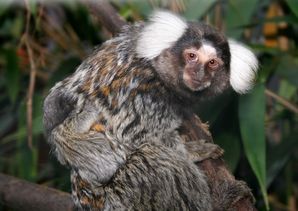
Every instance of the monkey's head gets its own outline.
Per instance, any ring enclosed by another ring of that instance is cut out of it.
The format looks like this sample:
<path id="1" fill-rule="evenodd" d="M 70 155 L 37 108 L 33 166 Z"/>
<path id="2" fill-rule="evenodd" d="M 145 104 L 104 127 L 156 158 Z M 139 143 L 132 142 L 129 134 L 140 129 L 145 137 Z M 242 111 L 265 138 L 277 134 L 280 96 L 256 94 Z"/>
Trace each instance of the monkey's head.
<path id="1" fill-rule="evenodd" d="M 138 36 L 136 51 L 139 58 L 143 58 L 151 62 L 153 66 L 164 83 L 182 97 L 192 98 L 196 97 L 201 98 L 211 97 L 221 92 L 231 85 L 234 90 L 239 93 L 246 93 L 252 86 L 258 65 L 255 55 L 246 47 L 232 40 L 228 40 L 219 32 L 213 28 L 205 24 L 192 22 L 188 22 L 172 13 L 161 11 L 157 11 L 151 17 Z"/>

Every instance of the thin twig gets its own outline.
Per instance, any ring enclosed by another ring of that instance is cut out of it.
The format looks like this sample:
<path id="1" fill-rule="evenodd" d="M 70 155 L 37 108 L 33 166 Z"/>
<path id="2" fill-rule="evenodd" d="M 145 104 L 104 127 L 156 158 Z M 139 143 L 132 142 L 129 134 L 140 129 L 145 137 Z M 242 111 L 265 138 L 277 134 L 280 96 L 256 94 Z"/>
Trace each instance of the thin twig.
<path id="1" fill-rule="evenodd" d="M 165 2 L 169 5 L 167 5 L 170 9 L 171 10 L 177 13 L 179 13 L 184 12 L 186 8 L 185 3 L 185 1 L 183 0 L 176 0 L 172 1 L 167 1 Z"/>
<path id="2" fill-rule="evenodd" d="M 47 34 L 60 46 L 64 49 L 68 51 L 73 50 L 81 59 L 85 58 L 86 54 L 83 48 L 80 43 L 76 33 L 72 27 L 70 25 L 66 24 L 65 30 L 63 27 L 58 28 L 53 25 L 53 20 L 52 22 L 50 18 L 48 18 L 47 14 L 44 14 L 45 21 L 41 22 L 41 26 L 43 30 Z"/>
<path id="3" fill-rule="evenodd" d="M 221 3 L 220 1 L 216 3 L 215 7 L 214 18 L 215 22 L 215 26 L 216 26 L 218 30 L 222 32 L 223 28 L 223 24 L 222 9 L 222 1 Z"/>
<path id="4" fill-rule="evenodd" d="M 27 104 L 27 116 L 26 114 L 27 120 L 27 127 L 28 141 L 28 145 L 31 150 L 32 148 L 32 109 L 33 111 L 32 106 L 34 91 L 36 75 L 36 66 L 33 57 L 33 52 L 30 45 L 29 32 L 30 23 L 31 17 L 31 13 L 28 0 L 24 0 L 25 2 L 27 13 L 26 20 L 25 37 L 24 35 L 25 40 L 24 40 L 26 47 L 29 59 L 30 65 L 30 78 L 29 85 L 27 93 L 28 92 L 26 106 Z"/>
<path id="5" fill-rule="evenodd" d="M 266 89 L 265 92 L 266 95 L 273 98 L 274 99 L 285 107 L 289 110 L 297 114 L 298 114 L 298 107 L 293 104 L 280 96 L 268 89 Z"/>

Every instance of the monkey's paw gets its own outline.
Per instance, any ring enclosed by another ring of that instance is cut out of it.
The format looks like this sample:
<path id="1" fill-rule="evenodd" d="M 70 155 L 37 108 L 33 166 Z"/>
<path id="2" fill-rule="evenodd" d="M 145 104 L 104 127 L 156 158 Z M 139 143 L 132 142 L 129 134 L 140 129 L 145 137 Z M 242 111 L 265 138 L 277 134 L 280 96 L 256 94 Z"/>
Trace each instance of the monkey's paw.
<path id="1" fill-rule="evenodd" d="M 213 143 L 206 142 L 206 140 L 200 139 L 202 140 L 194 141 L 190 141 L 185 143 L 185 147 L 188 153 L 190 159 L 194 162 L 199 162 L 208 159 L 216 159 L 222 156 L 224 152 L 224 150 L 222 149 L 217 145 Z"/>

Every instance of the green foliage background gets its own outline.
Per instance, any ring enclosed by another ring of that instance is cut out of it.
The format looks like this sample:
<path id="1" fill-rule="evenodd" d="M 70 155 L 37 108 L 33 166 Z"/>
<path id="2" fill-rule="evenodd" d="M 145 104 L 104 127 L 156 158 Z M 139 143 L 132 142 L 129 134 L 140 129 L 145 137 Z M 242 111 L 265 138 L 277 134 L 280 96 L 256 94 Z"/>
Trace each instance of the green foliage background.
<path id="1" fill-rule="evenodd" d="M 296 210 L 298 195 L 298 150 L 297 109 L 298 97 L 297 93 L 298 83 L 298 0 L 282 0 L 278 1 L 268 0 L 185 0 L 163 1 L 153 0 L 149 1 L 111 1 L 123 18 L 131 22 L 145 19 L 154 8 L 166 8 L 179 12 L 188 19 L 205 21 L 221 30 L 229 37 L 242 41 L 252 48 L 260 60 L 260 68 L 255 88 L 247 95 L 239 96 L 230 90 L 221 96 L 198 106 L 197 111 L 203 121 L 208 121 L 215 141 L 225 149 L 225 160 L 238 179 L 245 180 L 253 190 L 258 210 L 264 210 L 269 207 L 273 210 Z M 42 102 L 49 89 L 58 81 L 74 71 L 76 67 L 92 49 L 110 37 L 109 33 L 97 23 L 84 5 L 68 1 L 49 4 L 30 1 L 27 10 L 22 1 L 15 3 L 8 2 L 0 2 L 0 138 L 0 171 L 21 178 L 67 191 L 70 189 L 68 170 L 58 164 L 53 157 L 43 135 L 42 118 Z M 24 39 L 29 41 L 37 71 L 33 99 L 32 148 L 28 142 L 27 121 L 26 113 L 28 109 L 26 105 L 30 80 L 30 60 Z M 26 14 L 32 15 L 29 27 L 29 39 L 25 38 Z M 5 208 L 0 206 L 0 210 Z"/>

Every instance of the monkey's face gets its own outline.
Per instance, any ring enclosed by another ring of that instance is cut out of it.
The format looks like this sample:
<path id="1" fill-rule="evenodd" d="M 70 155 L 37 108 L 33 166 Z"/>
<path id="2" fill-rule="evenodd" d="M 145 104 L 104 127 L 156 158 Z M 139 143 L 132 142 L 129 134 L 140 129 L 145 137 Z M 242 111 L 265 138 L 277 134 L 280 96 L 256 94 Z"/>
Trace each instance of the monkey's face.
<path id="1" fill-rule="evenodd" d="M 228 87 L 229 83 L 229 78 L 230 54 L 228 42 L 223 35 L 212 28 L 204 24 L 188 23 L 189 26 L 181 38 L 171 47 L 162 51 L 161 54 L 152 60 L 154 67 L 161 78 L 167 86 L 171 87 L 172 90 L 185 97 L 204 97 L 213 96 Z"/>
<path id="2" fill-rule="evenodd" d="M 229 86 L 230 70 L 230 61 L 231 57 L 228 42 L 222 34 L 208 25 L 195 23 L 188 23 L 189 27 L 181 38 L 176 43 L 171 50 L 181 61 L 179 70 L 177 70 L 180 78 L 180 84 L 181 88 L 188 89 L 194 96 L 205 97 L 213 96 L 223 91 Z"/>
<path id="3" fill-rule="evenodd" d="M 189 28 L 181 38 L 176 43 L 171 49 L 171 51 L 180 61 L 175 70 L 171 70 L 178 72 L 178 76 L 181 84 L 187 89 L 198 94 L 202 92 L 207 92 L 211 95 L 228 86 L 229 82 L 230 52 L 228 43 L 224 36 L 220 33 L 207 25 L 194 23 L 189 23 Z"/>
<path id="4" fill-rule="evenodd" d="M 245 93 L 251 88 L 257 68 L 257 60 L 253 53 L 247 48 L 240 44 L 226 39 L 222 34 L 213 28 L 205 24 L 189 22 L 171 13 L 165 12 L 158 12 L 151 17 L 150 21 L 142 30 L 137 41 L 137 45 L 136 50 L 138 57 L 146 59 L 150 61 L 163 82 L 172 90 L 177 92 L 180 96 L 190 98 L 197 96 L 203 98 L 216 95 L 224 90 L 230 85 L 239 93 Z"/>
<path id="5" fill-rule="evenodd" d="M 198 49 L 194 47 L 192 48 L 185 49 L 182 56 L 185 66 L 182 75 L 183 83 L 190 89 L 194 91 L 200 91 L 210 86 L 212 79 L 215 75 L 216 72 L 221 70 L 224 63 L 221 58 L 217 57 L 215 49 L 211 46 L 207 45 L 203 45 L 202 47 Z"/>

